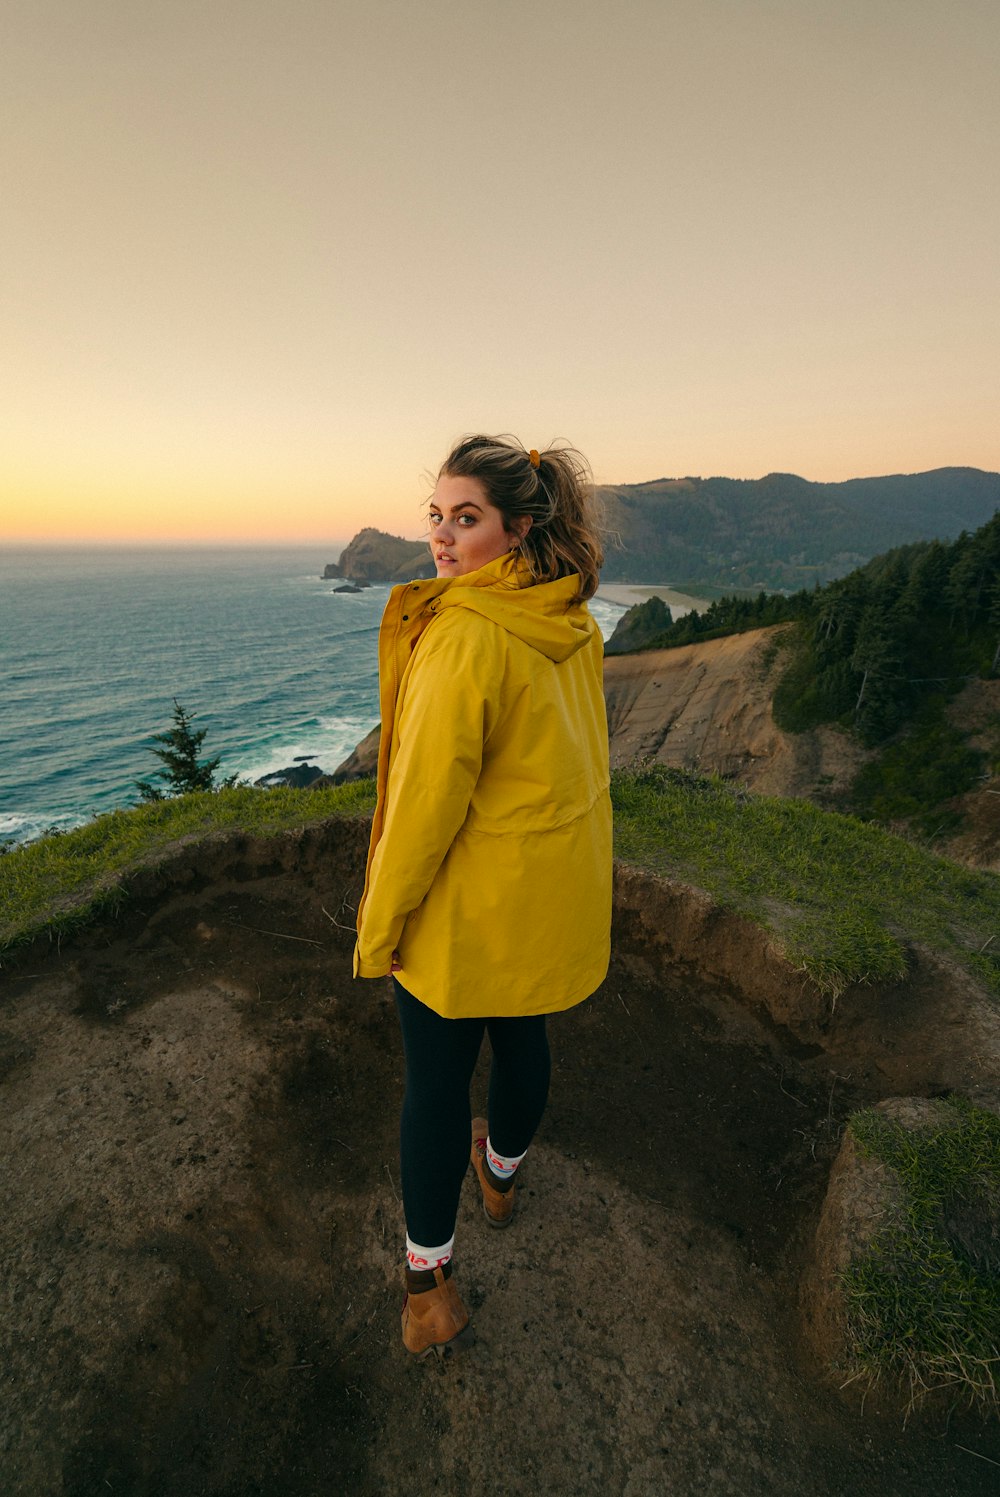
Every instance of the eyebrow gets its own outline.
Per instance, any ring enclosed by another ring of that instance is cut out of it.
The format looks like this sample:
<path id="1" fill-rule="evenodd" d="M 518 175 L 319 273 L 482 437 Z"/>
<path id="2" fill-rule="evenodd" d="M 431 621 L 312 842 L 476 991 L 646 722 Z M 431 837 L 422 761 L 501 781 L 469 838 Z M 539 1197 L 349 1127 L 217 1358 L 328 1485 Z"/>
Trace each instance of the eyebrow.
<path id="1" fill-rule="evenodd" d="M 461 510 L 468 509 L 474 509 L 478 512 L 482 513 L 481 507 L 473 501 L 463 501 L 452 507 L 452 512 L 456 513 Z M 440 511 L 443 507 L 436 501 L 431 500 L 430 509 L 436 509 Z"/>

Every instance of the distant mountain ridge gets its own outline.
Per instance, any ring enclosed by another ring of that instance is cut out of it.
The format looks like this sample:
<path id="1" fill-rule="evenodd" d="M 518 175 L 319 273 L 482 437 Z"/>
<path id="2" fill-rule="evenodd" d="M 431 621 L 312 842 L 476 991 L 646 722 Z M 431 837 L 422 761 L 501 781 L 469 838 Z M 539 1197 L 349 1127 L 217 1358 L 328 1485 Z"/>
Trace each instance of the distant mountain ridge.
<path id="1" fill-rule="evenodd" d="M 606 485 L 599 488 L 607 530 L 603 582 L 667 583 L 690 590 L 791 591 L 840 578 L 877 555 L 913 541 L 950 538 L 982 526 L 1000 506 L 1000 474 L 972 468 L 950 467 L 917 474 L 853 479 L 838 483 L 815 483 L 792 474 L 772 473 L 760 479 L 703 478 L 662 478 L 635 485 Z M 323 576 L 358 582 L 397 582 L 435 575 L 426 541 L 410 541 L 367 526 L 357 534 Z"/>
<path id="2" fill-rule="evenodd" d="M 854 479 L 836 483 L 814 483 L 793 474 L 773 473 L 755 481 L 716 477 L 663 478 L 635 485 L 604 485 L 600 490 L 608 529 L 621 540 L 607 544 L 603 580 L 746 589 L 795 589 L 841 577 L 877 554 L 911 541 L 954 538 L 963 530 L 977 530 L 1000 506 L 1000 474 L 967 467 L 949 467 L 916 474 Z"/>

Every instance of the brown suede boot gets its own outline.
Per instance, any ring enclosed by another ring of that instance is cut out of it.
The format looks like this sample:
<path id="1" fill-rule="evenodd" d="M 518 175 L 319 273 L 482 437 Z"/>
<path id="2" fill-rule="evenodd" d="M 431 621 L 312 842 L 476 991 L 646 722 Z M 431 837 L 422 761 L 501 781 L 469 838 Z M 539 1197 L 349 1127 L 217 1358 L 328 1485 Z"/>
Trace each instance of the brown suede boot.
<path id="1" fill-rule="evenodd" d="M 482 1194 L 484 1213 L 491 1226 L 502 1228 L 509 1226 L 513 1214 L 516 1186 L 512 1184 L 506 1191 L 500 1191 L 491 1183 L 489 1170 L 486 1161 L 486 1142 L 488 1131 L 487 1119 L 477 1116 L 472 1122 L 472 1138 L 471 1161 L 477 1175 Z"/>
<path id="2" fill-rule="evenodd" d="M 448 1357 L 470 1345 L 475 1339 L 469 1315 L 463 1304 L 452 1279 L 441 1268 L 415 1273 L 406 1268 L 407 1291 L 402 1310 L 401 1323 L 404 1346 L 414 1357 L 422 1357 L 433 1351 L 440 1357 Z M 421 1287 L 429 1280 L 433 1280 L 431 1287 Z"/>

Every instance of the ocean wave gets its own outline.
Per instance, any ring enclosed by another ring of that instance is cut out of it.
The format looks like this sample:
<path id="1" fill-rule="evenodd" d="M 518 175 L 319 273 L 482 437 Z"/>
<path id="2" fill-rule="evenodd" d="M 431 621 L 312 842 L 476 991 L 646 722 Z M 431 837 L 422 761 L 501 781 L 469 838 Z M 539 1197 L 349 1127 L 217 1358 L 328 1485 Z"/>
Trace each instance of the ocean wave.
<path id="1" fill-rule="evenodd" d="M 316 728 L 308 727 L 301 730 L 301 736 L 292 737 L 285 734 L 275 737 L 271 743 L 252 746 L 245 753 L 232 755 L 232 763 L 227 762 L 222 766 L 225 773 L 236 773 L 252 782 L 291 766 L 297 760 L 305 760 L 328 773 L 333 773 L 377 722 L 376 716 L 319 719 Z"/>
<path id="2" fill-rule="evenodd" d="M 607 602 L 603 600 L 591 599 L 587 605 L 605 640 L 609 639 L 613 633 L 617 623 L 627 610 L 626 606 Z"/>
<path id="3" fill-rule="evenodd" d="M 0 814 L 0 836 L 16 834 L 32 821 L 31 817 L 15 814 Z"/>
<path id="4" fill-rule="evenodd" d="M 15 813 L 0 814 L 0 843 L 24 843 L 35 839 L 46 833 L 68 831 L 85 823 L 89 818 L 82 814 L 22 815 Z"/>

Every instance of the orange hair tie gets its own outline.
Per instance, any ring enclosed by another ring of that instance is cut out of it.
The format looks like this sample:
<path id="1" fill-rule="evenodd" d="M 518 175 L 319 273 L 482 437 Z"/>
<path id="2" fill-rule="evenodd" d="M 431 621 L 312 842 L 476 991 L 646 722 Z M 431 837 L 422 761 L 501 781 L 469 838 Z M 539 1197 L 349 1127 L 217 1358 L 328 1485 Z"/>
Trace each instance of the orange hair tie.
<path id="1" fill-rule="evenodd" d="M 535 449 L 531 449 L 528 454 L 531 465 L 534 469 L 538 469 L 540 462 L 540 457 L 539 452 Z"/>

